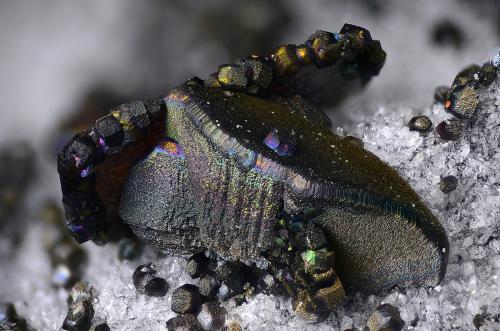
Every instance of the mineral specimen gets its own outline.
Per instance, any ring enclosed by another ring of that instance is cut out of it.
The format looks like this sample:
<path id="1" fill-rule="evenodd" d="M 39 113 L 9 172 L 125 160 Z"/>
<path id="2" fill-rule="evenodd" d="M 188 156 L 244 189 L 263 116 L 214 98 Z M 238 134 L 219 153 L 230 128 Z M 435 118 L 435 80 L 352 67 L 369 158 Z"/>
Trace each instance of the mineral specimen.
<path id="1" fill-rule="evenodd" d="M 445 103 L 445 109 L 459 118 L 464 119 L 469 119 L 473 117 L 479 105 L 479 97 L 477 91 L 481 88 L 489 85 L 496 77 L 496 70 L 493 62 L 486 62 L 483 66 L 473 65 L 469 66 L 458 73 L 447 95 Z"/>
<path id="2" fill-rule="evenodd" d="M 354 79 L 363 84 L 379 72 L 385 60 L 385 53 L 366 29 L 346 23 L 339 33 L 317 31 L 302 45 L 284 45 L 263 56 L 252 56 L 228 65 L 224 65 L 205 82 L 195 78 L 170 91 L 164 100 L 166 107 L 152 108 L 151 103 L 133 102 L 117 107 L 90 130 L 77 135 L 60 153 L 58 166 L 69 228 L 80 243 L 93 237 L 116 211 L 140 239 L 162 250 L 186 253 L 208 248 L 224 258 L 238 260 L 227 264 L 230 276 L 227 280 L 221 272 L 216 273 L 230 295 L 251 291 L 257 281 L 249 280 L 244 267 L 232 267 L 261 260 L 263 252 L 271 259 L 271 270 L 294 298 L 297 313 L 327 315 L 345 295 L 343 283 L 349 291 L 374 292 L 405 285 L 436 285 L 445 274 L 448 252 L 448 242 L 443 228 L 414 191 L 397 173 L 357 143 L 333 134 L 314 108 L 331 104 L 334 88 Z M 190 285 L 184 285 L 172 294 L 172 310 L 183 313 L 196 311 L 200 294 Z M 285 98 L 295 94 L 301 102 L 279 102 L 277 97 Z M 202 270 L 193 261 L 193 277 L 201 276 Z M 301 248 L 299 237 L 305 238 L 305 248 Z"/>
<path id="3" fill-rule="evenodd" d="M 436 139 L 434 133 L 425 136 L 408 130 L 405 125 L 412 115 L 413 97 L 419 98 L 419 89 L 427 89 L 438 79 L 449 76 L 451 68 L 464 59 L 481 58 L 491 43 L 489 30 L 482 30 L 484 18 L 471 20 L 467 16 L 465 8 L 459 8 L 454 1 L 425 3 L 416 20 L 409 18 L 398 30 L 388 16 L 376 21 L 367 20 L 372 27 L 381 22 L 387 29 L 378 30 L 390 41 L 392 32 L 395 41 L 412 40 L 390 57 L 392 66 L 399 57 L 410 64 L 407 72 L 392 67 L 397 74 L 396 78 L 388 73 L 374 86 L 376 92 L 386 92 L 376 95 L 384 114 L 379 115 L 378 108 L 365 103 L 370 91 L 355 99 L 346 110 L 365 113 L 369 127 L 365 132 L 355 131 L 356 136 L 363 137 L 365 147 L 399 171 L 425 201 L 447 230 L 452 246 L 447 274 L 441 286 L 435 289 L 409 288 L 403 290 L 396 288 L 381 296 L 349 296 L 348 305 L 338 307 L 325 324 L 309 325 L 290 314 L 289 303 L 278 298 L 259 295 L 248 300 L 248 304 L 230 310 L 231 319 L 237 319 L 245 329 L 263 328 L 262 324 L 271 329 L 305 330 L 337 329 L 340 319 L 349 316 L 358 330 L 363 330 L 367 312 L 381 301 L 389 302 L 398 307 L 409 329 L 419 330 L 450 329 L 473 330 L 472 319 L 476 314 L 486 316 L 481 327 L 496 329 L 491 325 L 498 317 L 495 296 L 498 288 L 494 277 L 498 272 L 498 229 L 495 218 L 498 207 L 498 169 L 495 165 L 498 131 L 493 125 L 498 122 L 498 111 L 490 111 L 492 102 L 486 101 L 496 90 L 479 92 L 481 102 L 471 125 L 466 126 L 459 141 L 443 143 Z M 164 327 L 165 321 L 171 317 L 169 298 L 148 298 L 136 293 L 135 288 L 130 286 L 133 268 L 129 262 L 121 263 L 114 258 L 116 247 L 95 247 L 90 243 L 83 246 L 88 252 L 91 264 L 86 275 L 99 286 L 99 301 L 95 311 L 116 330 L 127 329 L 155 330 Z M 44 252 L 37 244 L 40 223 L 26 229 L 27 241 L 16 249 L 15 264 L 5 263 L 0 278 L 3 284 L 0 296 L 15 301 L 21 313 L 35 323 L 38 330 L 52 330 L 59 326 L 63 317 L 59 293 L 64 290 L 47 287 Z M 445 11 L 448 16 L 459 19 L 473 38 L 467 40 L 464 52 L 427 50 L 428 45 L 422 42 L 422 31 L 416 28 L 412 34 L 412 22 L 440 17 Z M 331 4 L 332 13 L 325 11 L 318 17 L 311 15 L 310 8 L 316 7 L 325 8 L 313 3 L 300 2 L 302 24 L 311 25 L 311 18 L 317 24 L 324 20 L 333 21 L 343 14 L 336 1 Z M 179 271 L 185 263 L 182 258 L 156 257 L 173 278 L 181 282 L 192 281 Z M 438 189 L 439 175 L 454 174 L 460 179 L 460 189 L 447 197 Z M 435 104 L 430 108 L 418 108 L 418 113 L 427 115 L 436 124 L 443 120 L 443 106 Z M 195 43 L 186 55 L 188 70 L 193 70 L 192 61 L 199 59 L 195 49 L 202 49 L 207 45 Z M 183 48 L 182 41 L 186 40 L 184 29 L 178 29 L 181 34 L 173 33 L 178 41 L 168 48 L 175 52 Z M 51 118 L 44 111 L 44 102 L 41 97 L 36 108 L 37 121 Z M 386 1 L 391 17 L 402 6 L 395 1 Z M 171 78 L 179 74 L 162 70 L 154 70 L 165 75 L 164 85 L 169 87 Z M 3 121 L 5 127 L 16 122 L 16 111 L 3 115 L 15 121 Z M 136 48 L 148 53 L 156 53 L 156 47 L 145 47 L 142 43 Z M 402 107 L 390 106 L 401 97 L 408 98 Z M 468 2 L 472 8 L 497 0 Z M 337 114 L 345 109 L 336 109 L 338 113 L 333 113 L 333 125 L 347 125 L 337 121 Z M 70 93 L 63 87 L 60 91 L 70 100 Z M 137 73 L 140 64 L 125 71 Z M 357 125 L 364 125 L 365 119 L 360 120 L 355 113 Z M 239 34 L 239 40 L 247 40 L 247 34 Z M 165 43 L 165 39 L 157 38 L 157 46 Z M 280 230 L 279 237 L 286 240 L 285 231 Z M 417 70 L 428 66 L 431 58 L 434 63 L 426 70 Z M 145 24 L 151 24 L 142 15 L 138 15 Z M 130 22 L 128 14 L 120 23 Z M 80 75 L 70 75 L 76 83 Z M 29 96 L 22 103 L 25 107 L 29 102 Z M 133 82 L 126 81 L 128 87 L 133 88 Z M 174 289 L 179 285 L 169 280 Z M 105 52 L 116 46 L 102 48 Z M 175 65 L 185 67 L 186 61 Z M 461 13 L 453 13 L 457 8 L 462 9 Z M 155 30 L 147 35 L 157 36 Z M 171 23 L 175 20 L 167 20 L 162 23 Z M 214 61 L 208 56 L 205 61 Z M 58 98 L 55 93 L 50 99 Z M 143 8 L 142 3 L 135 8 Z"/>
<path id="4" fill-rule="evenodd" d="M 226 314 L 227 314 L 226 310 L 217 303 L 213 302 L 207 302 L 202 305 L 199 313 L 197 317 L 200 323 L 204 330 L 220 330 L 224 325 L 226 318 Z"/>
<path id="5" fill-rule="evenodd" d="M 443 121 L 437 125 L 436 130 L 441 138 L 445 140 L 455 140 L 459 139 L 463 129 L 463 123 L 459 119 L 453 118 L 451 118 L 444 121 Z"/>
<path id="6" fill-rule="evenodd" d="M 174 317 L 170 319 L 166 322 L 166 326 L 168 331 L 183 331 L 187 330 L 192 331 L 203 331 L 203 329 L 195 316 L 190 314 L 185 314 Z"/>
<path id="7" fill-rule="evenodd" d="M 381 304 L 372 314 L 368 320 L 367 324 L 370 331 L 399 331 L 403 329 L 404 323 L 401 318 L 399 310 L 395 307 L 389 304 Z"/>
<path id="8" fill-rule="evenodd" d="M 200 279 L 199 283 L 199 287 L 201 295 L 206 296 L 204 297 L 214 298 L 217 293 L 219 289 L 221 284 L 220 283 L 214 276 L 206 275 Z"/>
<path id="9" fill-rule="evenodd" d="M 217 262 L 214 260 L 206 256 L 204 252 L 198 252 L 190 257 L 187 262 L 186 267 L 186 272 L 193 278 L 197 278 L 206 273 L 211 269 L 215 269 Z"/>
<path id="10" fill-rule="evenodd" d="M 428 117 L 424 116 L 415 116 L 409 121 L 408 126 L 410 131 L 428 132 L 431 130 L 432 126 L 432 122 Z"/>
<path id="11" fill-rule="evenodd" d="M 440 190 L 444 193 L 449 193 L 453 191 L 457 188 L 458 183 L 458 179 L 454 176 L 450 175 L 442 178 L 439 184 L 439 186 Z"/>
<path id="12" fill-rule="evenodd" d="M 194 285 L 190 284 L 185 284 L 180 287 L 174 290 L 172 294 L 172 299 L 171 308 L 175 313 L 182 314 L 195 313 L 199 310 L 201 303 L 201 295 L 198 287 Z"/>
<path id="13" fill-rule="evenodd" d="M 450 330 L 454 324 L 467 330 L 472 324 L 472 318 L 483 304 L 495 312 L 494 301 L 486 301 L 481 297 L 486 295 L 485 290 L 494 292 L 495 282 L 492 276 L 497 268 L 495 259 L 497 240 L 492 220 L 496 198 L 494 184 L 496 169 L 492 161 L 495 157 L 498 131 L 495 127 L 498 118 L 495 106 L 499 99 L 495 95 L 499 85 L 493 85 L 493 90 L 479 89 L 481 103 L 476 113 L 478 121 L 475 126 L 468 126 L 463 133 L 463 140 L 441 144 L 434 134 L 422 136 L 403 128 L 403 118 L 409 118 L 408 113 L 398 117 L 376 115 L 370 122 L 372 126 L 364 132 L 365 148 L 375 152 L 387 162 L 395 166 L 401 164 L 401 170 L 425 199 L 438 213 L 452 233 L 459 246 L 450 262 L 453 267 L 443 285 L 434 289 L 416 289 L 411 287 L 404 290 L 393 289 L 386 298 L 370 297 L 367 305 L 384 300 L 401 307 L 401 317 L 406 321 L 407 325 L 422 329 L 431 329 L 437 325 L 443 325 Z M 254 319 L 248 316 L 248 311 L 264 312 L 277 318 L 272 321 L 265 319 L 268 324 L 276 327 L 285 318 L 287 326 L 293 323 L 291 328 L 300 329 L 301 324 L 295 318 L 289 317 L 283 309 L 262 307 L 266 305 L 274 307 L 275 299 L 269 299 L 260 295 L 242 308 L 236 306 L 234 314 L 240 314 L 243 326 L 254 325 Z M 437 188 L 436 174 L 457 173 L 464 191 L 472 190 L 471 197 L 481 196 L 484 201 L 473 201 L 464 195 L 464 201 L 458 204 L 445 204 L 438 200 L 442 195 Z M 360 306 L 349 307 L 346 313 L 353 317 L 357 328 L 361 327 L 359 321 L 366 312 L 358 313 L 357 309 L 365 306 L 366 300 L 355 296 L 354 300 Z M 432 109 L 422 113 L 431 118 L 442 118 L 443 107 L 435 104 Z M 475 274 L 474 268 L 481 266 L 483 257 L 492 266 Z M 469 304 L 465 306 L 460 305 L 456 297 L 459 292 Z M 477 178 L 469 178 L 470 171 L 479 173 L 481 183 L 476 184 Z M 467 318 L 458 320 L 455 316 L 463 314 Z M 388 131 L 390 135 L 380 136 L 380 132 Z M 484 158 L 485 162 L 476 162 Z M 488 241 L 484 237 L 493 237 Z"/>
<path id="14" fill-rule="evenodd" d="M 134 272 L 133 277 L 133 281 L 134 285 L 138 292 L 144 294 L 148 296 L 153 296 L 158 297 L 165 296 L 168 291 L 169 286 L 165 279 L 160 277 L 156 276 L 157 271 L 153 268 L 151 264 L 146 264 L 138 267 Z"/>
<path id="15" fill-rule="evenodd" d="M 85 331 L 90 329 L 93 317 L 94 317 L 93 298 L 92 289 L 83 283 L 77 283 L 72 289 L 68 302 L 69 306 L 69 310 L 67 315 L 63 322 L 62 329 L 72 331 Z"/>
<path id="16" fill-rule="evenodd" d="M 482 66 L 474 65 L 470 65 L 457 74 L 452 85 L 447 94 L 444 106 L 446 110 L 457 117 L 459 119 L 449 119 L 442 122 L 436 128 L 439 135 L 446 140 L 457 140 L 460 136 L 464 128 L 473 118 L 480 104 L 479 91 L 491 84 L 497 76 L 498 65 L 495 65 L 495 58 L 499 56 L 497 55 L 489 61 L 486 61 Z"/>
<path id="17" fill-rule="evenodd" d="M 111 330 L 109 326 L 105 323 L 104 323 L 97 325 L 94 329 L 94 331 L 109 331 Z"/>

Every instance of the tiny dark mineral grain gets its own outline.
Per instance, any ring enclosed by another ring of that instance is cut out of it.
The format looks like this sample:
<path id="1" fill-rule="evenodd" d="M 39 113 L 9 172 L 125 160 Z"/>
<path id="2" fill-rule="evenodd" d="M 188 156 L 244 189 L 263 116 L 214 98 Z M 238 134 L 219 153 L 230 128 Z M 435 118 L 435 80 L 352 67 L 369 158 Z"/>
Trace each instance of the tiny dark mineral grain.
<path id="1" fill-rule="evenodd" d="M 465 119 L 469 119 L 474 115 L 479 104 L 479 96 L 476 90 L 473 86 L 463 86 L 465 87 L 455 89 L 450 93 L 449 93 L 447 102 L 445 105 L 446 110 L 459 118 Z"/>
<path id="2" fill-rule="evenodd" d="M 85 284 L 79 282 L 72 288 L 69 300 L 69 309 L 66 317 L 63 322 L 62 329 L 70 331 L 85 331 L 90 329 L 93 317 L 94 317 L 93 298 L 92 290 Z"/>
<path id="3" fill-rule="evenodd" d="M 401 319 L 399 310 L 395 307 L 389 304 L 382 304 L 371 314 L 367 322 L 367 325 L 370 331 L 399 331 L 403 329 L 404 325 L 404 321 Z"/>
<path id="4" fill-rule="evenodd" d="M 158 277 L 156 277 L 152 279 L 145 285 L 145 291 L 144 293 L 149 296 L 160 297 L 165 296 L 168 291 L 169 287 L 168 283 L 165 279 Z"/>
<path id="5" fill-rule="evenodd" d="M 242 327 L 241 326 L 238 322 L 234 321 L 229 321 L 222 329 L 222 331 L 242 331 Z"/>
<path id="6" fill-rule="evenodd" d="M 109 331 L 111 330 L 109 326 L 107 325 L 109 324 L 103 323 L 98 325 L 97 325 L 94 330 L 95 331 Z"/>
<path id="7" fill-rule="evenodd" d="M 439 184 L 439 187 L 442 192 L 447 194 L 453 191 L 457 188 L 458 184 L 458 180 L 455 176 L 451 175 L 450 175 L 442 178 Z"/>
<path id="8" fill-rule="evenodd" d="M 190 314 L 176 316 L 170 319 L 166 322 L 166 326 L 168 331 L 203 331 L 202 327 L 195 316 Z"/>
<path id="9" fill-rule="evenodd" d="M 134 272 L 133 277 L 133 282 L 135 287 L 138 292 L 144 294 L 148 296 L 153 296 L 157 297 L 164 296 L 168 292 L 169 286 L 166 280 L 160 277 L 156 276 L 157 271 L 153 268 L 151 263 L 139 266 Z"/>
<path id="10" fill-rule="evenodd" d="M 207 302 L 202 305 L 200 311 L 198 315 L 198 320 L 202 326 L 206 330 L 218 330 L 224 326 L 226 318 L 227 313 L 226 309 L 225 309 L 215 302 Z"/>
<path id="11" fill-rule="evenodd" d="M 201 295 L 206 296 L 204 297 L 214 298 L 216 295 L 221 285 L 217 278 L 211 275 L 206 275 L 202 277 L 201 278 L 199 282 L 199 287 Z"/>
<path id="12" fill-rule="evenodd" d="M 201 295 L 198 287 L 194 285 L 190 284 L 185 284 L 180 287 L 174 290 L 172 294 L 171 305 L 171 310 L 176 313 L 181 314 L 195 313 L 199 310 L 201 303 Z"/>
<path id="13" fill-rule="evenodd" d="M 432 121 L 426 116 L 416 116 L 412 118 L 411 118 L 408 124 L 409 131 L 428 132 L 431 130 L 432 126 Z"/>
<path id="14" fill-rule="evenodd" d="M 186 272 L 193 278 L 197 278 L 206 273 L 211 269 L 216 266 L 216 261 L 206 256 L 205 252 L 198 252 L 189 258 L 186 264 Z"/>
<path id="15" fill-rule="evenodd" d="M 439 125 L 435 128 L 441 138 L 444 140 L 457 140 L 460 136 L 462 132 L 464 125 L 459 119 L 454 118 L 450 118 L 438 124 Z"/>

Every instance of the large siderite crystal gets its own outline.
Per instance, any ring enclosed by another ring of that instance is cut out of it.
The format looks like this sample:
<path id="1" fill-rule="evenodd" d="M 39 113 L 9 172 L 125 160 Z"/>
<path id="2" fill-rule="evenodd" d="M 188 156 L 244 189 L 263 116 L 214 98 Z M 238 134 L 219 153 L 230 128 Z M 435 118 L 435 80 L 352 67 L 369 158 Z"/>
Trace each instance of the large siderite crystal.
<path id="1" fill-rule="evenodd" d="M 250 56 L 222 66 L 204 82 L 196 77 L 168 92 L 163 105 L 153 102 L 133 102 L 114 108 L 109 121 L 114 126 L 107 137 L 97 125 L 91 131 L 79 133 L 59 155 L 59 170 L 69 225 L 78 241 L 84 241 L 101 232 L 106 223 L 121 218 L 141 240 L 161 250 L 181 253 L 211 250 L 224 259 L 233 260 L 224 265 L 253 264 L 269 265 L 269 269 L 294 299 L 298 314 L 322 317 L 335 308 L 347 291 L 375 292 L 406 285 L 437 285 L 444 276 L 448 255 L 448 241 L 442 226 L 406 181 L 354 138 L 341 137 L 330 132 L 330 123 L 318 108 L 330 105 L 346 94 L 341 89 L 352 91 L 352 84 L 363 85 L 379 72 L 385 60 L 385 52 L 367 30 L 347 23 L 339 33 L 317 31 L 302 45 L 283 45 L 262 56 Z M 175 290 L 171 306 L 179 313 L 192 313 L 198 310 L 200 293 L 189 287 Z M 252 285 L 239 276 L 237 284 L 225 280 L 218 274 L 221 281 L 220 291 L 240 295 L 251 290 Z M 105 141 L 122 131 L 123 139 L 114 151 Z M 206 272 L 194 265 L 192 276 L 197 277 Z M 214 296 L 209 283 L 206 293 Z"/>

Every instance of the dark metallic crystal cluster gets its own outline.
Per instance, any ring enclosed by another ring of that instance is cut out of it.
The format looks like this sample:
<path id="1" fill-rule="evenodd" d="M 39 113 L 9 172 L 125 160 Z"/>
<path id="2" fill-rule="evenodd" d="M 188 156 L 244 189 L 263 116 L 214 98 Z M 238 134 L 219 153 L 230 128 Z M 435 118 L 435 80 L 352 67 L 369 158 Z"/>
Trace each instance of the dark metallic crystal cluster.
<path id="1" fill-rule="evenodd" d="M 166 98 L 130 102 L 113 109 L 110 114 L 96 121 L 93 127 L 78 134 L 66 145 L 57 158 L 68 228 L 78 242 L 107 240 L 112 227 L 125 222 L 140 240 L 161 250 L 185 253 L 207 249 L 232 263 L 256 266 L 270 274 L 269 282 L 276 280 L 292 298 L 294 311 L 306 319 L 317 320 L 331 312 L 348 291 L 377 292 L 396 286 L 437 284 L 445 274 L 448 254 L 448 241 L 442 226 L 407 183 L 393 170 L 351 137 L 340 137 L 330 132 L 330 121 L 319 108 L 335 103 L 348 92 L 362 86 L 381 70 L 386 56 L 378 40 L 373 40 L 366 29 L 346 23 L 338 34 L 318 30 L 303 44 L 282 46 L 264 55 L 253 55 L 219 67 L 206 81 L 195 77 L 168 92 Z M 212 325 L 218 308 L 211 303 L 200 306 L 202 297 L 212 297 L 226 286 L 228 291 L 243 293 L 246 282 L 237 275 L 227 276 L 192 258 L 188 263 L 188 271 L 195 277 L 202 276 L 199 288 L 188 284 L 173 291 L 171 308 L 180 314 L 204 314 L 201 320 Z M 149 264 L 136 269 L 133 283 L 142 294 L 163 296 L 168 290 L 168 285 Z M 427 131 L 432 124 L 417 118 L 412 125 L 418 130 Z M 168 322 L 174 327 L 186 323 L 187 316 L 180 316 Z M 474 104 L 464 101 L 459 104 L 469 109 Z"/>
<path id="2" fill-rule="evenodd" d="M 58 170 L 61 176 L 61 184 L 68 228 L 78 242 L 84 242 L 95 237 L 101 222 L 112 213 L 111 209 L 107 211 L 100 201 L 96 186 L 96 176 L 94 172 L 96 166 L 104 161 L 106 157 L 122 152 L 125 148 L 135 142 L 148 131 L 154 131 L 155 127 L 151 123 L 156 121 L 161 123 L 164 104 L 161 100 L 150 100 L 145 102 L 133 102 L 119 106 L 108 115 L 98 120 L 90 131 L 84 131 L 73 138 L 70 143 L 66 145 L 58 157 Z M 109 178 L 112 182 L 115 178 Z M 137 145 L 141 145 L 140 141 Z"/>
<path id="3" fill-rule="evenodd" d="M 479 91 L 486 89 L 496 79 L 498 72 L 498 66 L 493 63 L 494 59 L 485 62 L 482 66 L 475 65 L 470 65 L 458 73 L 455 78 L 451 87 L 445 86 L 440 86 L 435 89 L 434 101 L 444 105 L 444 109 L 454 116 L 439 123 L 435 128 L 437 133 L 443 140 L 448 141 L 458 140 L 462 134 L 463 130 L 473 123 L 476 112 L 480 105 Z M 409 120 L 408 126 L 411 131 L 418 131 L 422 133 L 430 132 L 432 128 L 432 122 L 427 116 L 415 116 Z"/>
<path id="4" fill-rule="evenodd" d="M 68 305 L 69 307 L 67 315 L 63 322 L 62 329 L 71 331 L 88 330 L 90 329 L 94 315 L 93 301 L 94 297 L 93 289 L 86 284 L 79 282 L 72 288 L 71 293 L 68 299 Z"/>
<path id="5" fill-rule="evenodd" d="M 496 79 L 498 70 L 491 61 L 488 61 L 481 66 L 475 65 L 469 66 L 457 74 L 450 89 L 447 93 L 444 103 L 445 110 L 455 116 L 438 124 L 436 128 L 439 135 L 445 140 L 458 140 L 463 130 L 471 121 L 476 113 L 480 103 L 478 91 L 486 88 Z"/>

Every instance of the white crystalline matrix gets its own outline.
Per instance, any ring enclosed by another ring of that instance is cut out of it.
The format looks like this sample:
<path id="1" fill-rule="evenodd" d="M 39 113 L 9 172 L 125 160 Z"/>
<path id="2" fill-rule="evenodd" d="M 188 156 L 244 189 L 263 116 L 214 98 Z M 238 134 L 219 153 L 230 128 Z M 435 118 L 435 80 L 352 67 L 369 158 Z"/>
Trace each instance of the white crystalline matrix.
<path id="1" fill-rule="evenodd" d="M 399 309 L 407 330 L 499 330 L 500 300 L 500 78 L 497 74 L 496 79 L 486 87 L 479 89 L 479 106 L 473 118 L 467 122 L 460 138 L 455 141 L 444 141 L 435 131 L 425 134 L 408 130 L 407 123 L 417 112 L 406 108 L 384 107 L 357 127 L 355 132 L 363 138 L 364 146 L 397 170 L 411 185 L 430 207 L 446 229 L 450 244 L 450 256 L 447 273 L 442 283 L 434 288 L 410 288 L 393 291 L 384 296 L 356 296 L 348 298 L 326 321 L 318 324 L 309 324 L 293 314 L 289 301 L 261 294 L 257 295 L 241 306 L 226 304 L 229 321 L 237 321 L 246 330 L 343 330 L 350 327 L 363 330 L 370 314 L 381 302 L 390 303 Z M 89 255 L 89 264 L 84 277 L 97 291 L 94 322 L 105 322 L 114 330 L 166 330 L 165 322 L 174 315 L 170 309 L 171 290 L 164 298 L 153 298 L 137 293 L 132 283 L 132 273 L 138 264 L 156 259 L 155 255 L 143 256 L 142 261 L 120 262 L 116 257 L 116 248 L 112 246 L 100 247 L 85 245 Z M 30 239 L 19 250 L 19 272 L 24 273 L 23 283 L 12 281 L 20 275 L 5 272 L 19 298 L 14 301 L 20 315 L 25 316 L 33 327 L 42 330 L 56 330 L 61 324 L 67 311 L 65 294 L 50 287 L 46 257 L 39 245 L 39 228 L 33 227 L 28 234 Z M 183 271 L 185 260 L 179 257 L 164 257 L 154 263 L 173 289 L 187 282 L 194 282 Z M 445 111 L 443 105 L 436 104 L 419 112 L 429 117 L 434 125 L 453 116 Z M 457 189 L 447 194 L 439 189 L 440 178 L 454 175 L 458 180 Z M 38 269 L 38 274 L 28 272 L 27 267 Z"/>
<path id="2" fill-rule="evenodd" d="M 481 330 L 500 330 L 500 324 L 490 321 L 499 317 L 500 310 L 500 81 L 498 77 L 489 87 L 478 89 L 480 103 L 476 115 L 467 123 L 461 137 L 456 141 L 444 142 L 435 131 L 425 135 L 410 131 L 404 126 L 412 115 L 409 110 L 401 109 L 392 112 L 382 109 L 376 116 L 360 127 L 366 147 L 399 171 L 410 183 L 429 206 L 447 230 L 450 244 L 450 257 L 446 276 L 441 285 L 431 290 L 421 289 L 409 289 L 399 292 L 395 291 L 382 300 L 399 307 L 408 327 L 417 330 L 457 329 L 464 330 L 473 330 L 482 323 Z M 434 105 L 423 112 L 436 124 L 452 115 L 446 113 L 442 105 Z M 448 174 L 458 178 L 458 188 L 447 195 L 439 190 L 440 179 Z M 497 57 L 492 57 L 492 64 Z"/>

